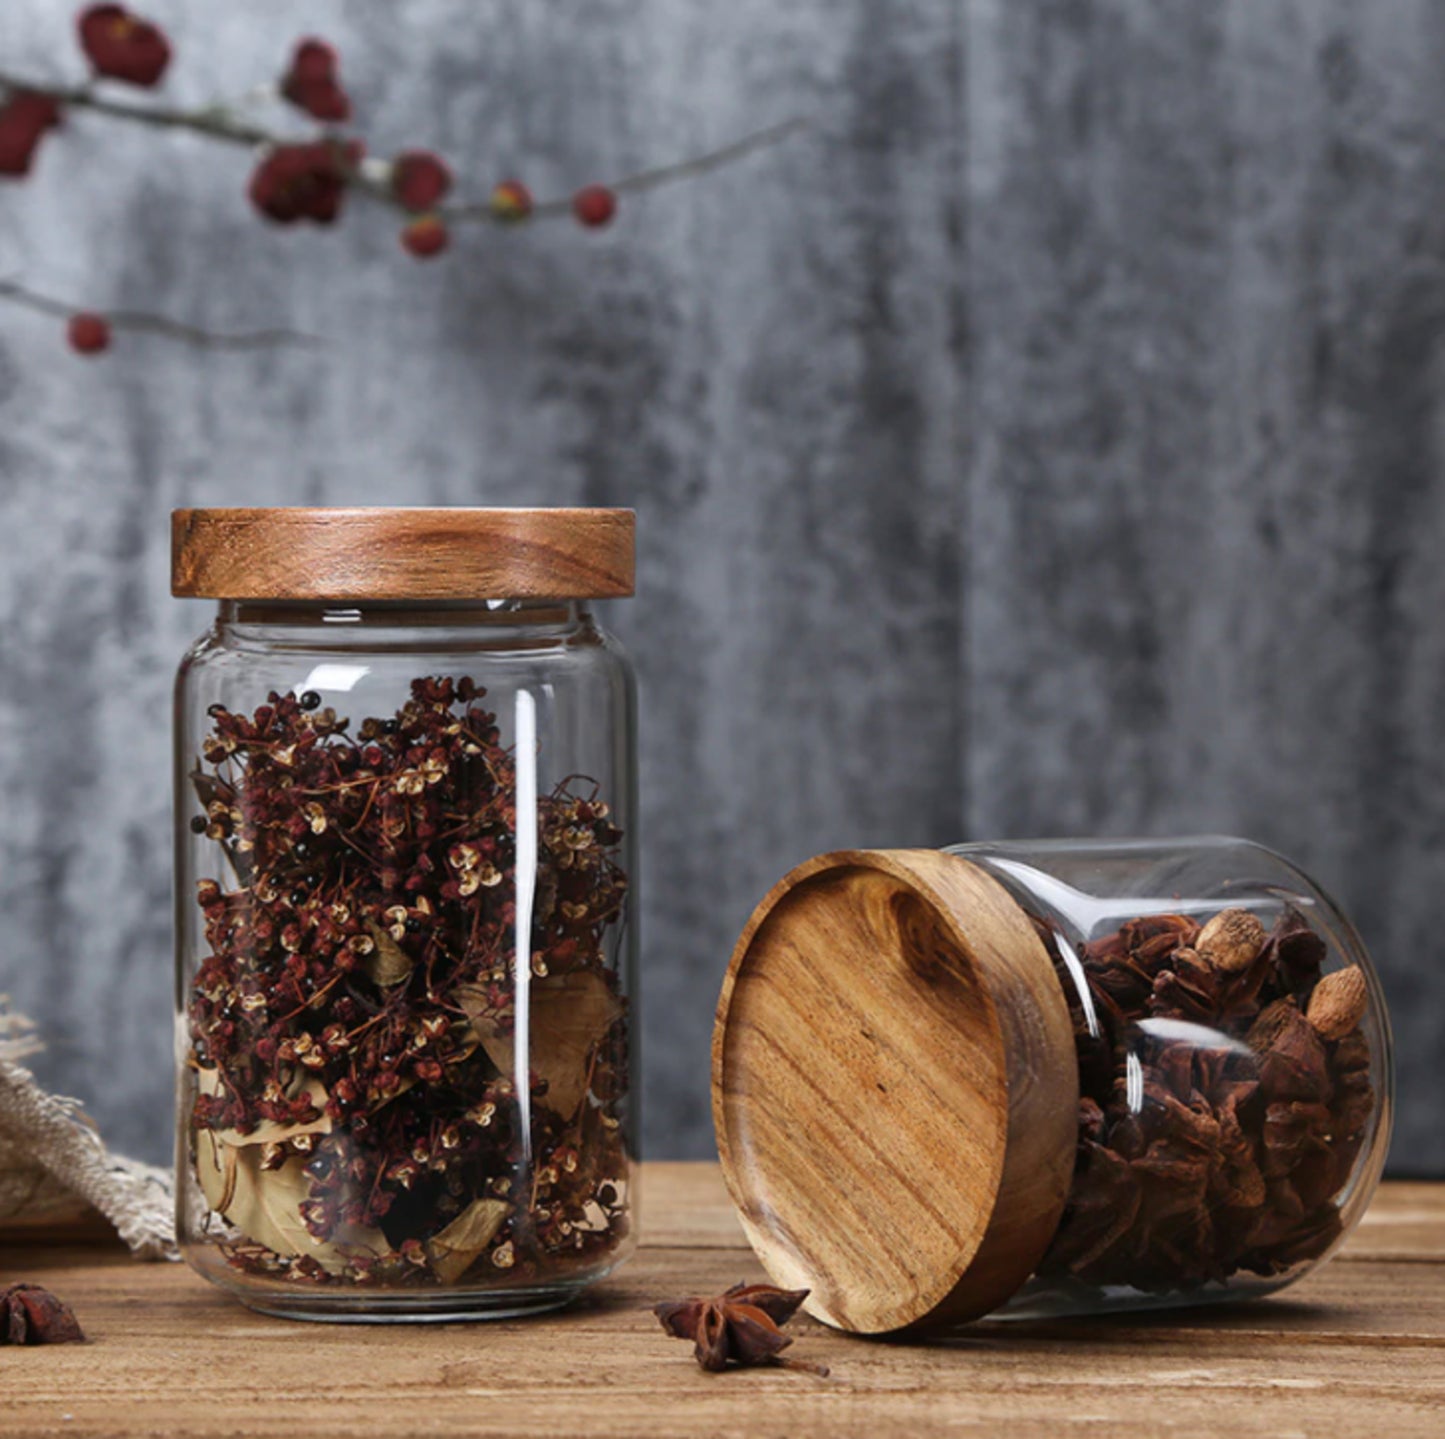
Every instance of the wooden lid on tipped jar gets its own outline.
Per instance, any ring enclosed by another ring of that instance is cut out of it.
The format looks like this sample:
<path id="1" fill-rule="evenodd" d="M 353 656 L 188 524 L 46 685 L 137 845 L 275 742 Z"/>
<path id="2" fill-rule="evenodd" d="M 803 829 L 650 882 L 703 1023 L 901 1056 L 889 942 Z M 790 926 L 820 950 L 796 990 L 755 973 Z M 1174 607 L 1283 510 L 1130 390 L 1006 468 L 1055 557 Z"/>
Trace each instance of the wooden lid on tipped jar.
<path id="1" fill-rule="evenodd" d="M 1078 1078 L 1071 1019 L 1051 961 L 1029 918 L 997 881 L 967 860 L 937 851 L 855 851 L 824 854 L 791 871 L 758 906 L 736 946 L 723 987 L 713 1041 L 713 1109 L 722 1169 L 750 1241 L 776 1284 L 811 1290 L 805 1309 L 845 1331 L 880 1333 L 976 1318 L 1014 1293 L 1032 1273 L 1057 1227 L 1067 1197 L 1076 1149 Z"/>
<path id="2" fill-rule="evenodd" d="M 172 593 L 177 596 L 245 600 L 468 600 L 513 598 L 583 599 L 628 597 L 634 591 L 634 512 L 622 508 L 296 508 L 181 509 L 172 513 Z"/>

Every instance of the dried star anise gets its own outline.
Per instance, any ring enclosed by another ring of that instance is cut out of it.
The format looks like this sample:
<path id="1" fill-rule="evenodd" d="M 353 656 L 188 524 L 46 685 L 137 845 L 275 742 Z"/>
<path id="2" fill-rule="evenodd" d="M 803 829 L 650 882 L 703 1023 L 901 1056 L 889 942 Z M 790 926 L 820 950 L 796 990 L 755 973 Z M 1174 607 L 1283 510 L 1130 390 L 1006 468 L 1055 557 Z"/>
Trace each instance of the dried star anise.
<path id="1" fill-rule="evenodd" d="M 85 1336 L 73 1312 L 68 1305 L 42 1286 L 18 1282 L 0 1292 L 0 1344 L 27 1345 L 84 1342 Z"/>
<path id="2" fill-rule="evenodd" d="M 791 1291 L 764 1284 L 739 1284 L 712 1299 L 694 1298 L 657 1304 L 653 1311 L 671 1337 L 693 1340 L 696 1361 L 705 1371 L 718 1372 L 730 1367 L 779 1365 L 827 1376 L 827 1366 L 779 1356 L 793 1341 L 780 1330 L 807 1297 L 808 1290 Z"/>
<path id="3" fill-rule="evenodd" d="M 1141 917 L 1081 946 L 1075 966 L 1067 939 L 1036 917 L 1036 926 L 1054 958 L 1073 1013 L 1080 1074 L 1079 1145 L 1070 1201 L 1039 1274 L 1158 1292 L 1224 1281 L 1240 1270 L 1276 1275 L 1324 1252 L 1340 1233 L 1338 1202 L 1366 1136 L 1374 1107 L 1369 1044 L 1360 1026 L 1369 999 L 1361 971 L 1346 969 L 1321 977 L 1328 947 L 1299 911 L 1287 907 L 1268 934 L 1256 916 L 1241 909 L 1224 909 L 1203 925 L 1177 913 Z"/>

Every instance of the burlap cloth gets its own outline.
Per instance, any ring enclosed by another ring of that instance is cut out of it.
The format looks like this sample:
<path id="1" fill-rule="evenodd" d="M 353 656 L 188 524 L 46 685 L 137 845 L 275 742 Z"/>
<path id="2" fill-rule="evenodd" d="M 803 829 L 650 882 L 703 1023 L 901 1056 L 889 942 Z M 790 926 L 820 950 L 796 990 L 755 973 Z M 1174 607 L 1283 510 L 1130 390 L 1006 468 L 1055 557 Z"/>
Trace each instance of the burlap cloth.
<path id="1" fill-rule="evenodd" d="M 107 1218 L 138 1258 L 155 1259 L 176 1258 L 170 1172 L 110 1153 L 76 1100 L 51 1095 L 41 1089 L 22 1061 L 42 1048 L 29 1021 L 11 1010 L 5 997 L 0 995 L 0 1231 L 37 1225 L 63 1225 L 97 1211 Z"/>

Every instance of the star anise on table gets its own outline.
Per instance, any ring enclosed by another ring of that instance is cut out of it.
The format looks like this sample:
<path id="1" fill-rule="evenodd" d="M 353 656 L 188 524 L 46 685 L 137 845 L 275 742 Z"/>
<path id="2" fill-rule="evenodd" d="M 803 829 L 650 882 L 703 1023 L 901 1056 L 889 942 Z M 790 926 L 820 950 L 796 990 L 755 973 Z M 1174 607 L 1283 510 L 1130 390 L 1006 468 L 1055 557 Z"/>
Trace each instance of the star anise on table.
<path id="1" fill-rule="evenodd" d="M 29 1345 L 75 1342 L 83 1342 L 85 1337 L 73 1312 L 67 1304 L 41 1286 L 27 1283 L 16 1283 L 0 1292 L 0 1344 Z"/>
<path id="2" fill-rule="evenodd" d="M 712 1299 L 695 1297 L 657 1304 L 653 1310 L 667 1333 L 675 1338 L 693 1340 L 696 1361 L 702 1369 L 715 1373 L 730 1367 L 770 1365 L 800 1369 L 822 1376 L 828 1375 L 827 1366 L 781 1356 L 781 1351 L 791 1345 L 792 1339 L 779 1328 L 791 1318 L 808 1294 L 809 1290 L 784 1290 L 767 1284 L 738 1284 Z"/>

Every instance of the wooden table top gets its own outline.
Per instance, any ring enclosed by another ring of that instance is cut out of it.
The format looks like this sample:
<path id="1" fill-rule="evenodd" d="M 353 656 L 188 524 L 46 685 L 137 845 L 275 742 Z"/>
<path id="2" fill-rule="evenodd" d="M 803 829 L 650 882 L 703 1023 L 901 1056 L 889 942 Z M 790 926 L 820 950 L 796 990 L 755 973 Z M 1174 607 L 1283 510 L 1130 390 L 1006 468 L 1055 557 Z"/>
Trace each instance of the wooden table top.
<path id="1" fill-rule="evenodd" d="M 31 1241 L 0 1246 L 0 1279 L 45 1283 L 72 1303 L 92 1341 L 88 1345 L 0 1349 L 0 1434 L 284 1436 L 305 1439 L 326 1435 L 735 1435 L 747 1439 L 786 1435 L 1087 1434 L 1445 1436 L 1445 1185 L 1388 1184 L 1344 1252 L 1324 1270 L 1277 1297 L 1229 1306 L 1108 1320 L 981 1324 L 929 1343 L 876 1342 L 838 1335 L 800 1315 L 793 1354 L 831 1365 L 830 1378 L 776 1369 L 707 1374 L 695 1367 L 689 1345 L 665 1337 L 649 1310 L 652 1303 L 764 1277 L 730 1210 L 715 1164 L 647 1165 L 641 1250 L 618 1275 L 565 1312 L 532 1320 L 394 1327 L 309 1325 L 255 1316 L 179 1265 L 139 1265 L 115 1245 Z"/>

